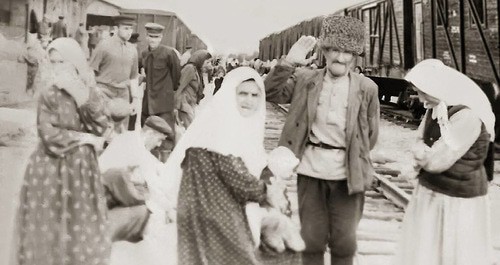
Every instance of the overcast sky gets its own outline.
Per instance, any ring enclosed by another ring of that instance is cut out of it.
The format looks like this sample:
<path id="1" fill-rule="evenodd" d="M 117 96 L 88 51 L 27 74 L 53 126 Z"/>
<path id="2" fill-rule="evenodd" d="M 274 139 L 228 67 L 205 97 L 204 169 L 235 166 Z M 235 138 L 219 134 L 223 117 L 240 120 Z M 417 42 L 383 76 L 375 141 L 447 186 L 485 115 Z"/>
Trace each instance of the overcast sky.
<path id="1" fill-rule="evenodd" d="M 141 7 L 146 8 L 153 6 L 160 6 L 165 10 L 176 12 L 192 31 L 205 41 L 212 50 L 219 53 L 244 52 L 250 52 L 258 50 L 259 40 L 269 34 L 286 28 L 306 19 L 321 15 L 330 14 L 341 8 L 367 0 L 115 0 L 112 2 L 121 2 L 128 3 L 137 1 Z"/>

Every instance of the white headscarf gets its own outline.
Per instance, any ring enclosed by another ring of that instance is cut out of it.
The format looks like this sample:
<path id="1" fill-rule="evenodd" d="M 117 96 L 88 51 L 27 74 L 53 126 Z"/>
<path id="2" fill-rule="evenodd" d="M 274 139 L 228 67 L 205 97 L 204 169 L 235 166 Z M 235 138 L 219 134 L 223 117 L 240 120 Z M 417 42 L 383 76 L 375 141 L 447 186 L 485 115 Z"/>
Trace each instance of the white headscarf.
<path id="1" fill-rule="evenodd" d="M 495 136 L 495 117 L 492 111 L 491 104 L 483 91 L 475 82 L 465 75 L 454 69 L 443 64 L 440 60 L 434 59 L 427 59 L 417 64 L 404 78 L 410 82 L 419 90 L 427 94 L 440 100 L 441 102 L 438 106 L 434 107 L 433 115 L 440 120 L 448 121 L 448 117 L 447 106 L 463 105 L 469 108 L 485 125 L 486 129 L 490 135 L 490 140 L 494 142 Z"/>
<path id="2" fill-rule="evenodd" d="M 84 53 L 79 44 L 74 39 L 70 38 L 58 38 L 49 44 L 47 50 L 49 51 L 53 49 L 58 51 L 65 60 L 75 67 L 80 78 L 84 83 L 86 85 L 93 85 L 94 81 L 93 74 L 89 66 Z"/>
<path id="3" fill-rule="evenodd" d="M 266 109 L 264 84 L 258 73 L 250 67 L 240 67 L 227 74 L 220 89 L 208 103 L 200 114 L 196 117 L 174 149 L 165 165 L 166 169 L 166 180 L 165 187 L 172 198 L 170 202 L 176 205 L 182 174 L 181 163 L 184 158 L 186 150 L 191 147 L 201 147 L 225 155 L 233 155 L 242 159 L 251 174 L 258 177 L 266 164 L 266 153 L 264 147 L 264 136 Z M 250 79 L 254 80 L 261 91 L 260 103 L 257 112 L 249 117 L 242 117 L 237 107 L 236 96 L 236 87 L 245 81 Z"/>

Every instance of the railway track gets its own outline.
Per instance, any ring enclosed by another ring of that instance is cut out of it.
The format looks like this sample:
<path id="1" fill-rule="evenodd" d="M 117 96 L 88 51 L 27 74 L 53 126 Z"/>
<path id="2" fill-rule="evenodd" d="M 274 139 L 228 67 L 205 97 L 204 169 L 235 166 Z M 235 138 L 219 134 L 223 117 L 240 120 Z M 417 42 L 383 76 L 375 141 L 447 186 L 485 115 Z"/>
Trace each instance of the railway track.
<path id="1" fill-rule="evenodd" d="M 408 203 L 413 189 L 413 185 L 400 177 L 400 171 L 380 166 L 375 168 L 376 172 L 373 189 L 366 192 L 364 213 L 358 229 L 358 251 L 360 260 L 364 264 L 390 264 L 400 230 L 401 223 L 404 215 L 404 209 Z M 267 108 L 268 112 L 266 122 L 265 146 L 267 150 L 271 150 L 276 147 L 288 110 L 287 105 L 281 105 L 268 103 Z M 289 197 L 292 198 L 292 210 L 296 216 L 298 212 L 298 207 L 296 199 L 296 187 L 292 187 L 289 191 Z M 381 117 L 386 119 L 385 114 Z"/>
<path id="2" fill-rule="evenodd" d="M 401 109 L 392 104 L 381 104 L 380 109 L 380 113 L 381 117 L 391 122 L 403 127 L 413 129 L 417 129 L 421 119 L 415 119 L 409 111 Z"/>

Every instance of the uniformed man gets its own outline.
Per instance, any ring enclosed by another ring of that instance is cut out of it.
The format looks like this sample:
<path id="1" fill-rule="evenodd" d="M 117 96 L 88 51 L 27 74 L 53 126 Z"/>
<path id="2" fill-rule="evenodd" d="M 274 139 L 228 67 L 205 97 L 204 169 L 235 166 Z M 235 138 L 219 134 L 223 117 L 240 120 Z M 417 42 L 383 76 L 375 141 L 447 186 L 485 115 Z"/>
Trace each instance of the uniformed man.
<path id="1" fill-rule="evenodd" d="M 136 48 L 128 41 L 132 34 L 135 23 L 134 18 L 126 16 L 118 16 L 113 19 L 118 26 L 117 34 L 100 42 L 93 53 L 90 61 L 90 65 L 96 73 L 96 81 L 98 86 L 109 99 L 118 98 L 122 98 L 128 101 L 132 101 L 132 105 L 136 106 L 138 95 L 139 95 L 137 82 L 138 74 L 138 56 Z M 123 124 L 127 127 L 129 118 L 123 119 Z"/>
<path id="2" fill-rule="evenodd" d="M 169 124 L 171 128 L 175 128 L 174 107 L 174 91 L 177 90 L 180 77 L 180 64 L 179 59 L 174 49 L 161 44 L 160 45 L 163 35 L 164 26 L 156 23 L 147 23 L 145 26 L 147 33 L 148 48 L 142 52 L 142 61 L 146 75 L 146 88 L 143 99 L 142 110 L 142 123 L 151 115 L 159 116 Z M 158 149 L 158 154 L 161 160 L 165 160 L 168 152 L 173 148 L 174 142 L 169 139 L 162 143 L 162 146 Z"/>

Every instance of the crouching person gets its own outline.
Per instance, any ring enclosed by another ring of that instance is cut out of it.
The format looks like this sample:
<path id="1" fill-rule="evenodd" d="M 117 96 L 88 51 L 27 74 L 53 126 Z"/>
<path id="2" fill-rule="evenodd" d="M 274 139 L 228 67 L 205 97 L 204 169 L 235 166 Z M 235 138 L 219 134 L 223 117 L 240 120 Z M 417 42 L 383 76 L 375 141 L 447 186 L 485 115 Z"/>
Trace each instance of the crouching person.
<path id="1" fill-rule="evenodd" d="M 142 240 L 143 232 L 149 218 L 150 212 L 145 204 L 145 200 L 147 196 L 147 184 L 139 182 L 134 182 L 133 179 L 137 171 L 132 167 L 126 168 L 116 168 L 110 169 L 103 174 L 103 183 L 105 186 L 106 200 L 109 211 L 108 216 L 110 224 L 110 229 L 112 237 L 112 241 L 122 241 L 137 242 Z"/>
<path id="2" fill-rule="evenodd" d="M 168 217 L 170 213 L 165 210 L 170 208 L 167 197 L 158 184 L 162 177 L 162 163 L 149 151 L 158 146 L 167 138 L 173 139 L 173 131 L 166 121 L 156 116 L 151 116 L 146 119 L 145 124 L 140 132 L 127 131 L 116 136 L 99 159 L 101 169 L 104 174 L 103 179 L 107 194 L 111 232 L 113 241 L 119 241 L 124 240 L 132 242 L 137 242 L 143 239 L 145 228 L 153 215 L 155 220 L 161 219 L 163 223 L 171 222 L 173 218 Z"/>

